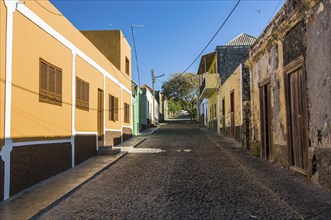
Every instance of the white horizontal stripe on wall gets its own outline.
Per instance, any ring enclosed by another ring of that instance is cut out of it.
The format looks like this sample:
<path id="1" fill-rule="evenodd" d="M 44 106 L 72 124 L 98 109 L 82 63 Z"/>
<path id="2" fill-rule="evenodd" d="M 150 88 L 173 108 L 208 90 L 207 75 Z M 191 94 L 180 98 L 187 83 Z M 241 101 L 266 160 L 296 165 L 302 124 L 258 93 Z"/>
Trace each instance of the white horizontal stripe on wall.
<path id="1" fill-rule="evenodd" d="M 112 131 L 117 132 L 121 132 L 121 129 L 107 129 L 106 127 L 105 131 Z"/>
<path id="2" fill-rule="evenodd" d="M 13 147 L 17 147 L 33 145 L 49 144 L 62 143 L 66 143 L 71 142 L 71 139 L 67 139 L 63 140 L 53 140 L 37 141 L 21 142 L 15 142 L 13 143 Z"/>

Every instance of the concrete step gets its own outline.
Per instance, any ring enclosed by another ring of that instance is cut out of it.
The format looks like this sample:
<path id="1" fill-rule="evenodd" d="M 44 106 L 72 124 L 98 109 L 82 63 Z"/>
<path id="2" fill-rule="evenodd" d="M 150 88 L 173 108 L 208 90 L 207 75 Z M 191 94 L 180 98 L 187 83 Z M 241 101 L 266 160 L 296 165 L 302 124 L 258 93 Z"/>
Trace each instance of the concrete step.
<path id="1" fill-rule="evenodd" d="M 121 149 L 114 149 L 110 146 L 99 146 L 98 155 L 116 155 L 120 153 L 121 153 Z"/>

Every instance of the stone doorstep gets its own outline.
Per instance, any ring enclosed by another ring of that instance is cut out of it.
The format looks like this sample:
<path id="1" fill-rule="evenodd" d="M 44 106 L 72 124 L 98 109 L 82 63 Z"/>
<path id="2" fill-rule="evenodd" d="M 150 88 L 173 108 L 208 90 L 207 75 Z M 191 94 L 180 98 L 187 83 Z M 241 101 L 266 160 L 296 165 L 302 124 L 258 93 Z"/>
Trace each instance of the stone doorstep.
<path id="1" fill-rule="evenodd" d="M 113 147 L 111 146 L 99 146 L 98 155 L 116 155 L 120 153 L 121 153 L 121 149 L 113 149 Z"/>

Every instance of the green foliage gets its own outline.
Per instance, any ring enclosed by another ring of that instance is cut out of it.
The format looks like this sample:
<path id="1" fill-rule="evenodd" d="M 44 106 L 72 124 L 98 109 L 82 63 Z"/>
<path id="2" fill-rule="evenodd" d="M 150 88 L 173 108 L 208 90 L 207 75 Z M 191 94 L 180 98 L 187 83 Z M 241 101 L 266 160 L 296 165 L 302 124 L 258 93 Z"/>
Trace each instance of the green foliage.
<path id="1" fill-rule="evenodd" d="M 182 107 L 178 110 L 186 110 L 192 118 L 196 114 L 196 110 L 195 103 L 197 99 L 198 89 L 199 89 L 198 76 L 193 73 L 186 73 L 182 74 L 178 73 L 173 73 L 169 80 L 163 84 L 162 88 L 162 92 L 165 97 L 169 100 L 169 111 L 171 112 L 170 108 L 175 108 Z M 174 106 L 170 106 L 170 102 L 172 102 Z"/>
<path id="2" fill-rule="evenodd" d="M 178 113 L 182 108 L 182 107 L 181 103 L 172 99 L 170 99 L 168 103 L 168 107 L 169 113 L 173 115 L 178 114 Z"/>

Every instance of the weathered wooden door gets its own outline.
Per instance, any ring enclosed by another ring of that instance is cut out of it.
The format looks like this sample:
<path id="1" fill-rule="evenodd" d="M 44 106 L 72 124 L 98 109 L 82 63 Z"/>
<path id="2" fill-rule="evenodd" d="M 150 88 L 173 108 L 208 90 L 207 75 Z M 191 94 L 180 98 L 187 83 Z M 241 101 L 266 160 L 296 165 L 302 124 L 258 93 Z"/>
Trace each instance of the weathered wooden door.
<path id="1" fill-rule="evenodd" d="M 231 136 L 234 137 L 235 137 L 235 121 L 234 106 L 234 92 L 233 90 L 230 94 L 230 106 L 231 122 Z"/>
<path id="2" fill-rule="evenodd" d="M 290 166 L 293 166 L 302 170 L 302 172 L 306 172 L 308 167 L 307 154 L 307 109 L 306 100 L 304 72 L 300 65 L 299 68 L 290 70 L 286 76 L 287 92 L 287 112 L 288 120 L 289 138 L 288 142 L 289 146 L 289 156 Z"/>
<path id="3" fill-rule="evenodd" d="M 260 87 L 260 113 L 261 141 L 261 145 L 262 149 L 261 154 L 262 158 L 269 159 L 270 159 L 271 151 L 271 146 L 272 142 L 271 137 L 272 130 L 271 129 L 271 112 L 270 91 L 270 83 L 268 83 L 261 86 Z"/>
<path id="4" fill-rule="evenodd" d="M 224 135 L 226 130 L 225 125 L 225 100 L 223 97 L 222 102 L 222 129 Z"/>
<path id="5" fill-rule="evenodd" d="M 103 112 L 104 108 L 103 94 L 103 90 L 99 89 L 98 88 L 97 106 L 97 125 L 98 137 L 99 145 L 103 145 L 104 121 L 104 116 Z"/>

